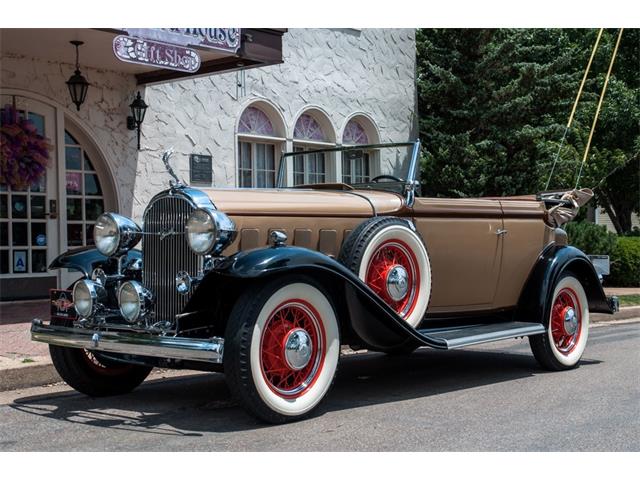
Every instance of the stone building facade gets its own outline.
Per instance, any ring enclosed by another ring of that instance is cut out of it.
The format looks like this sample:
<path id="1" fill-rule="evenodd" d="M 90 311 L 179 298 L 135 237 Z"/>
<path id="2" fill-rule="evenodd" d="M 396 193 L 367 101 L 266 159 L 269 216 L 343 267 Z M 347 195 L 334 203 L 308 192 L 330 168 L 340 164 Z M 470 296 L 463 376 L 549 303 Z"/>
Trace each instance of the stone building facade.
<path id="1" fill-rule="evenodd" d="M 213 186 L 241 186 L 238 176 L 239 140 L 250 139 L 274 144 L 276 157 L 280 152 L 292 151 L 297 142 L 295 128 L 302 115 L 308 115 L 319 124 L 324 135 L 313 139 L 299 139 L 301 145 L 341 144 L 350 119 L 362 126 L 370 142 L 398 142 L 416 138 L 415 57 L 415 38 L 413 30 L 368 29 L 361 30 L 339 29 L 290 29 L 283 37 L 283 64 L 268 67 L 189 80 L 184 80 L 147 88 L 146 100 L 149 105 L 149 126 L 145 126 L 137 169 L 133 215 L 139 218 L 150 196 L 167 185 L 168 178 L 159 159 L 164 149 L 174 147 L 174 166 L 187 181 L 189 177 L 189 157 L 191 153 L 211 155 L 213 159 Z M 240 117 L 248 109 L 257 108 L 271 123 L 271 132 L 242 132 Z"/>
<path id="2" fill-rule="evenodd" d="M 0 184 L 0 300 L 44 296 L 49 288 L 65 287 L 74 277 L 64 272 L 48 272 L 46 267 L 61 251 L 92 244 L 92 224 L 101 211 L 118 211 L 139 221 L 152 195 L 167 187 L 169 179 L 160 157 L 165 150 L 174 148 L 172 163 L 179 176 L 189 182 L 191 154 L 211 156 L 212 182 L 205 185 L 220 187 L 271 187 L 281 153 L 332 145 L 406 141 L 417 137 L 415 81 L 415 35 L 412 29 L 290 29 L 282 35 L 282 63 L 273 65 L 141 86 L 135 75 L 86 61 L 81 67 L 91 86 L 80 111 L 72 103 L 65 83 L 74 70 L 72 58 L 57 58 L 53 46 L 48 53 L 46 40 L 12 50 L 11 42 L 3 42 L 0 63 L 0 107 L 8 105 L 31 119 L 51 145 L 50 166 L 40 184 L 18 192 Z M 142 128 L 141 149 L 137 149 L 135 132 L 126 129 L 130 102 L 139 90 L 149 106 Z M 301 181 L 327 174 L 338 177 L 349 172 L 314 165 L 314 171 L 300 172 Z M 10 34 L 21 42 L 34 32 L 14 33 Z"/>

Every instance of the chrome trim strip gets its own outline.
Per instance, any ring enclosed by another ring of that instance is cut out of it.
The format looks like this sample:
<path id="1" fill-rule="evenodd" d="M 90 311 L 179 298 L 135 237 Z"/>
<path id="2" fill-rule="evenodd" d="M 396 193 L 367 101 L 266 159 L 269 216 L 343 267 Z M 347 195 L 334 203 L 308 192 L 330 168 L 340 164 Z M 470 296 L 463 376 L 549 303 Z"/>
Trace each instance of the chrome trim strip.
<path id="1" fill-rule="evenodd" d="M 32 340 L 59 346 L 75 348 L 82 348 L 94 351 L 146 356 L 217 363 L 222 363 L 224 342 L 224 338 L 214 337 L 207 339 L 201 339 L 182 337 L 167 337 L 126 332 L 101 331 L 97 330 L 45 325 L 39 320 L 33 320 L 31 330 L 31 336 Z"/>

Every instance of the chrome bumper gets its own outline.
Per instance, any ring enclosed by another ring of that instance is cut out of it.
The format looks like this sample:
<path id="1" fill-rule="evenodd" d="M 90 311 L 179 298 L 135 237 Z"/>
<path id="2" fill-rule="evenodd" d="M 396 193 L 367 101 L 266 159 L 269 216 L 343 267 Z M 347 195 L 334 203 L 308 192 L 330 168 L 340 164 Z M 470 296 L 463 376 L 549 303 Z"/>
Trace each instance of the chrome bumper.
<path id="1" fill-rule="evenodd" d="M 59 346 L 75 348 L 83 348 L 87 350 L 165 358 L 199 361 L 213 363 L 222 363 L 224 338 L 215 337 L 208 339 L 198 339 L 183 337 L 166 337 L 137 333 L 106 331 L 46 325 L 41 320 L 37 319 L 32 321 L 31 334 L 32 340 Z"/>

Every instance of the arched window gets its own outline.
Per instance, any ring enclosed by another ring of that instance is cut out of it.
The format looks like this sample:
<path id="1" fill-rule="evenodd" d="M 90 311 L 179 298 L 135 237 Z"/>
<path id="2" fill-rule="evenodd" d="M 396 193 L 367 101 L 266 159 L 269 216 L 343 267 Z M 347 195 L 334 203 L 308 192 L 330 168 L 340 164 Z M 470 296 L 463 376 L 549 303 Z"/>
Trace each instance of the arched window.
<path id="1" fill-rule="evenodd" d="M 249 106 L 243 112 L 239 120 L 238 129 L 238 186 L 248 188 L 270 188 L 275 186 L 278 158 L 283 138 L 277 136 L 278 132 L 272 119 L 275 114 L 271 111 L 271 117 L 263 109 L 256 106 Z"/>
<path id="2" fill-rule="evenodd" d="M 342 143 L 345 145 L 364 145 L 370 143 L 367 134 L 365 130 L 360 123 L 353 119 L 349 121 L 344 130 Z"/>
<path id="3" fill-rule="evenodd" d="M 371 176 L 371 172 L 373 168 L 372 162 L 373 152 L 364 150 L 350 150 L 343 153 L 342 160 L 342 181 L 349 184 L 366 183 L 370 181 Z M 366 145 L 371 144 L 370 137 L 364 125 L 363 127 L 363 120 L 358 118 L 352 118 L 344 128 L 342 140 L 343 145 L 347 146 Z M 369 120 L 369 129 L 375 128 Z"/>
<path id="4" fill-rule="evenodd" d="M 73 247 L 93 245 L 93 228 L 96 220 L 104 211 L 104 198 L 98 175 L 88 154 L 81 145 L 69 132 L 65 130 L 65 166 L 67 233 L 67 247 Z"/>
<path id="5" fill-rule="evenodd" d="M 334 144 L 330 136 L 334 132 L 329 132 L 330 126 L 328 119 L 322 117 L 318 111 L 314 115 L 308 112 L 301 114 L 296 122 L 294 130 L 294 152 L 301 152 L 319 149 L 325 146 L 331 146 Z M 329 174 L 325 153 L 315 153 L 313 154 L 294 156 L 293 169 L 293 179 L 294 185 L 321 183 L 325 183 Z M 319 117 L 322 121 L 317 121 Z"/>

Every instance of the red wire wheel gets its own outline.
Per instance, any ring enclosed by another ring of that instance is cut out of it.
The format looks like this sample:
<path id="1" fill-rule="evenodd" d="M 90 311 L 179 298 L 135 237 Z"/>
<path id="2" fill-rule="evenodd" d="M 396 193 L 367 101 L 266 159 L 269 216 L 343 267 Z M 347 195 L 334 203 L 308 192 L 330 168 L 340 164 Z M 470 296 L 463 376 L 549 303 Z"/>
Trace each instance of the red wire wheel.
<path id="1" fill-rule="evenodd" d="M 552 307 L 550 324 L 553 341 L 557 350 L 563 355 L 567 356 L 575 349 L 579 341 L 582 330 L 581 306 L 576 292 L 570 288 L 564 288 L 558 292 Z"/>
<path id="2" fill-rule="evenodd" d="M 377 294 L 401 317 L 406 317 L 410 315 L 416 306 L 420 288 L 420 275 L 418 267 L 418 261 L 408 245 L 400 240 L 395 239 L 386 241 L 379 246 L 371 257 L 366 273 L 366 284 Z M 406 293 L 398 295 L 398 289 L 394 292 L 390 289 L 389 282 L 390 276 L 399 270 L 407 273 L 402 282 L 406 281 Z"/>
<path id="3" fill-rule="evenodd" d="M 304 300 L 294 299 L 285 302 L 274 309 L 266 323 L 261 336 L 260 360 L 263 377 L 272 391 L 283 398 L 296 398 L 301 396 L 312 387 L 321 372 L 324 360 L 326 342 L 324 332 L 321 326 L 320 317 L 314 307 Z M 297 349 L 292 346 L 297 344 Z"/>
<path id="4" fill-rule="evenodd" d="M 125 373 L 131 369 L 130 365 L 123 364 L 115 366 L 109 365 L 105 365 L 101 360 L 97 358 L 95 354 L 89 350 L 83 349 L 81 357 L 87 366 L 92 370 L 97 373 L 108 376 L 116 376 Z"/>

